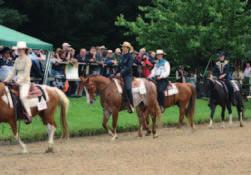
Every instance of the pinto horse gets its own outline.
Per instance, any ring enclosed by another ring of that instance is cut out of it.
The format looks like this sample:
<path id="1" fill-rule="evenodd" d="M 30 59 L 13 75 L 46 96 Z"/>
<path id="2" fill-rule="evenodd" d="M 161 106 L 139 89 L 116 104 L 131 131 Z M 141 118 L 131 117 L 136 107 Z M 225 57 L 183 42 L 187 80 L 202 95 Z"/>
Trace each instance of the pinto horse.
<path id="1" fill-rule="evenodd" d="M 54 119 L 54 115 L 57 107 L 59 104 L 61 107 L 61 114 L 62 134 L 62 138 L 67 138 L 69 137 L 68 130 L 68 126 L 66 118 L 68 108 L 69 104 L 69 100 L 68 99 L 62 91 L 57 88 L 46 86 L 41 86 L 45 91 L 47 95 L 48 99 L 47 100 L 47 109 L 46 109 L 42 111 L 38 111 L 37 106 L 38 102 L 38 98 L 34 98 L 30 99 L 31 104 L 33 104 L 31 108 L 32 114 L 33 117 L 37 115 L 38 115 L 42 118 L 43 124 L 47 126 L 48 132 L 48 141 L 49 145 L 47 150 L 45 151 L 48 152 L 53 152 L 54 135 L 56 128 L 56 124 Z M 8 95 L 10 98 L 10 94 L 8 94 L 5 84 L 1 83 L 0 84 L 0 123 L 2 122 L 7 123 L 9 124 L 16 139 L 19 143 L 22 148 L 22 153 L 28 153 L 27 148 L 26 146 L 21 139 L 17 128 L 17 120 L 20 119 L 24 119 L 24 117 L 22 116 L 18 116 L 18 119 L 16 118 L 15 111 L 14 107 L 9 104 L 12 104 L 8 100 Z"/>
<path id="2" fill-rule="evenodd" d="M 123 102 L 123 95 L 119 91 L 118 84 L 116 84 L 116 81 L 121 85 L 122 81 L 118 79 L 114 80 L 114 79 L 109 78 L 99 75 L 93 75 L 86 77 L 80 77 L 81 81 L 80 86 L 84 88 L 86 93 L 87 98 L 87 102 L 91 104 L 94 102 L 96 92 L 98 92 L 100 96 L 100 101 L 103 108 L 103 121 L 102 125 L 112 137 L 112 140 L 114 140 L 118 137 L 116 131 L 119 111 L 120 111 L 126 108 Z M 139 128 L 138 135 L 142 138 L 142 131 L 143 127 L 146 127 L 145 118 L 145 114 L 150 114 L 152 118 L 152 129 L 153 137 L 155 138 L 157 137 L 156 130 L 156 123 L 160 116 L 160 109 L 157 100 L 157 92 L 154 83 L 145 79 L 134 79 L 132 85 L 134 88 L 139 82 L 143 82 L 147 92 L 143 95 L 133 93 L 134 103 L 136 107 L 140 127 Z M 112 131 L 108 126 L 108 120 L 112 114 Z M 135 99 L 142 99 L 136 103 L 135 103 Z M 146 135 L 150 135 L 149 133 Z"/>

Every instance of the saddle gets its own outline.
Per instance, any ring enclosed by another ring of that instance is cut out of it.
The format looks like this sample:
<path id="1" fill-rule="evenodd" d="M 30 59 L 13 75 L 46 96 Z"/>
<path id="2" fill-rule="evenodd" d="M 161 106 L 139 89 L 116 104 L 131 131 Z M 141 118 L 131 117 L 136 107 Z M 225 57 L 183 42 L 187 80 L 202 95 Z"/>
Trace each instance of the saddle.
<path id="1" fill-rule="evenodd" d="M 21 117 L 25 117 L 25 110 L 23 106 L 19 97 L 20 97 L 19 90 L 19 86 L 16 84 L 7 84 L 7 86 L 9 90 L 10 95 L 13 105 L 13 106 L 15 113 L 16 119 L 21 119 Z M 38 98 L 39 102 L 43 99 L 46 101 L 46 96 L 44 91 L 39 85 L 31 84 L 28 97 L 30 99 L 34 98 Z"/>
<path id="2" fill-rule="evenodd" d="M 164 92 L 165 96 L 171 96 L 177 94 L 178 94 L 178 89 L 176 85 L 174 84 L 176 83 L 171 83 L 170 80 L 165 91 Z"/>

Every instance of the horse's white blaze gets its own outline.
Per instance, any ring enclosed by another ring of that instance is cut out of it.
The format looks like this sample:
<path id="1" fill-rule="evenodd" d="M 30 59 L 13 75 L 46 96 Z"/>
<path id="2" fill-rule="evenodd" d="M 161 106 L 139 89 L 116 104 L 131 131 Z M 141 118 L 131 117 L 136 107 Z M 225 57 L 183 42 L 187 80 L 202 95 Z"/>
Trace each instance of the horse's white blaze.
<path id="1" fill-rule="evenodd" d="M 88 91 L 86 87 L 84 85 L 85 95 L 86 93 L 87 103 L 91 104 L 90 103 L 90 96 Z"/>
<path id="2" fill-rule="evenodd" d="M 15 137 L 18 142 L 22 148 L 23 150 L 22 151 L 23 153 L 27 153 L 28 152 L 26 146 L 21 139 L 18 133 L 17 133 Z"/>
<path id="3" fill-rule="evenodd" d="M 232 114 L 229 114 L 229 124 L 230 124 L 234 123 L 232 121 Z"/>
<path id="4" fill-rule="evenodd" d="M 53 125 L 47 124 L 48 132 L 48 137 L 49 137 L 48 141 L 49 145 L 53 145 L 54 143 L 54 134 L 56 129 Z"/>

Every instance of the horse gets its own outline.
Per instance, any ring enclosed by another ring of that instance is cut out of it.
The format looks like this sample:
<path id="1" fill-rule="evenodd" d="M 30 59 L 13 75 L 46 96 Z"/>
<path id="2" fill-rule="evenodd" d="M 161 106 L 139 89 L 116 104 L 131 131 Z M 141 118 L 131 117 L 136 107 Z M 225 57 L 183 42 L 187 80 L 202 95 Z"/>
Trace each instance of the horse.
<path id="1" fill-rule="evenodd" d="M 164 109 L 168 108 L 172 106 L 177 105 L 179 108 L 179 121 L 177 127 L 178 128 L 180 128 L 183 123 L 184 117 L 185 116 L 188 118 L 191 128 L 194 129 L 193 116 L 194 116 L 196 97 L 196 90 L 194 86 L 192 84 L 188 83 L 173 83 L 168 85 L 170 89 L 168 91 L 168 87 L 165 93 L 164 105 Z M 168 92 L 170 90 L 176 90 L 176 93 L 174 93 L 169 95 Z M 148 117 L 146 122 L 148 125 L 149 121 L 149 120 Z M 148 130 L 148 128 L 145 129 Z"/>
<path id="2" fill-rule="evenodd" d="M 51 87 L 44 85 L 40 86 L 44 91 L 47 97 L 46 104 L 47 102 L 47 109 L 40 111 L 39 112 L 37 106 L 38 102 L 38 98 L 31 98 L 29 101 L 31 105 L 32 117 L 38 115 L 41 117 L 43 124 L 47 126 L 48 132 L 48 143 L 49 145 L 45 153 L 54 152 L 53 146 L 54 142 L 54 134 L 56 130 L 56 123 L 54 119 L 54 115 L 56 111 L 57 106 L 60 105 L 61 109 L 61 115 L 60 113 L 61 118 L 62 132 L 62 138 L 69 139 L 68 126 L 66 118 L 69 102 L 69 101 L 65 94 L 62 91 L 55 87 Z M 21 119 L 25 119 L 25 117 L 21 115 L 22 116 L 16 116 L 16 112 L 14 107 L 15 103 L 11 99 L 10 89 L 4 83 L 0 83 L 0 123 L 8 123 L 12 130 L 13 134 L 20 145 L 22 149 L 22 153 L 27 153 L 28 151 L 26 146 L 22 140 L 18 132 L 17 125 L 17 120 Z"/>
<path id="3" fill-rule="evenodd" d="M 122 81 L 119 79 L 114 79 L 105 77 L 101 75 L 91 75 L 86 77 L 80 77 L 81 83 L 80 81 L 80 86 L 84 88 L 86 95 L 87 99 L 87 103 L 92 104 L 95 100 L 96 93 L 98 92 L 100 96 L 100 102 L 102 106 L 103 110 L 103 120 L 102 125 L 105 130 L 112 136 L 112 140 L 118 139 L 117 130 L 116 132 L 117 126 L 118 116 L 119 112 L 125 109 L 123 97 L 121 90 Z M 134 105 L 136 106 L 136 110 L 138 117 L 139 121 L 139 125 L 138 136 L 141 137 L 143 136 L 142 132 L 143 128 L 146 128 L 146 124 L 145 119 L 146 115 L 150 114 L 152 121 L 152 130 L 153 138 L 157 138 L 156 129 L 156 124 L 160 117 L 160 109 L 157 100 L 157 91 L 154 83 L 146 79 L 140 78 L 135 78 L 133 81 L 132 86 L 135 87 L 143 82 L 146 89 L 145 95 L 141 95 L 137 93 L 133 93 Z M 112 131 L 108 126 L 108 120 L 112 114 Z M 146 135 L 150 135 L 149 130 Z"/>
<path id="4" fill-rule="evenodd" d="M 221 106 L 221 114 L 222 128 L 225 128 L 224 120 L 225 118 L 225 110 L 227 107 L 229 118 L 229 122 L 230 126 L 232 123 L 232 108 L 231 101 L 229 98 L 228 91 L 226 86 L 223 81 L 218 80 L 214 80 L 212 76 L 209 75 L 205 84 L 206 85 L 205 89 L 209 92 L 209 107 L 211 111 L 210 116 L 209 128 L 213 128 L 213 119 L 215 111 L 217 105 Z M 240 91 L 240 85 L 235 81 L 233 81 L 238 88 L 239 90 L 234 91 L 234 97 L 236 102 L 236 106 L 238 114 L 238 118 L 240 123 L 240 127 L 243 127 L 244 107 L 241 94 Z"/>

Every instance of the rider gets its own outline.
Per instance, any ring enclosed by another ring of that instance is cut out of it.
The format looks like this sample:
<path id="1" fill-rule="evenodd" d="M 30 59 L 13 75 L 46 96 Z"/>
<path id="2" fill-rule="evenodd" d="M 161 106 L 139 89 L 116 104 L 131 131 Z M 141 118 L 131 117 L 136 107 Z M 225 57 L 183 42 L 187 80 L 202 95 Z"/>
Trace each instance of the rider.
<path id="1" fill-rule="evenodd" d="M 121 76 L 124 82 L 124 85 L 123 90 L 127 100 L 128 104 L 128 112 L 130 113 L 134 112 L 134 108 L 132 92 L 132 83 L 133 79 L 132 68 L 134 60 L 131 54 L 131 53 L 133 50 L 133 49 L 132 45 L 128 42 L 124 41 L 122 45 L 122 54 L 120 58 L 120 61 L 119 66 L 117 72 L 117 76 Z"/>
<path id="2" fill-rule="evenodd" d="M 26 113 L 25 115 L 27 119 L 26 123 L 28 124 L 31 123 L 32 119 L 32 115 L 28 99 L 27 97 L 28 97 L 30 86 L 30 73 L 32 64 L 31 60 L 28 56 L 28 49 L 25 41 L 21 41 L 17 42 L 17 48 L 19 57 L 15 60 L 14 66 L 12 71 L 9 75 L 5 80 L 4 82 L 6 83 L 10 81 L 17 75 L 16 82 L 19 86 L 19 89 L 20 99 L 25 109 Z"/>
<path id="3" fill-rule="evenodd" d="M 230 81 L 232 79 L 231 76 L 229 68 L 229 65 L 227 60 L 225 60 L 225 53 L 222 51 L 217 54 L 219 61 L 216 62 L 213 73 L 218 79 L 224 81 L 226 85 L 228 90 L 229 98 L 233 104 L 234 103 L 234 99 L 233 97 L 234 93 L 233 87 Z"/>
<path id="4" fill-rule="evenodd" d="M 164 59 L 164 56 L 165 54 L 163 50 L 158 50 L 157 49 L 156 54 L 157 61 L 153 69 L 149 78 L 153 78 L 156 79 L 157 85 L 158 97 L 158 101 L 160 105 L 161 111 L 164 112 L 164 101 L 165 97 L 164 92 L 166 89 L 169 82 L 168 79 L 169 74 L 170 76 L 170 65 L 168 61 Z"/>

